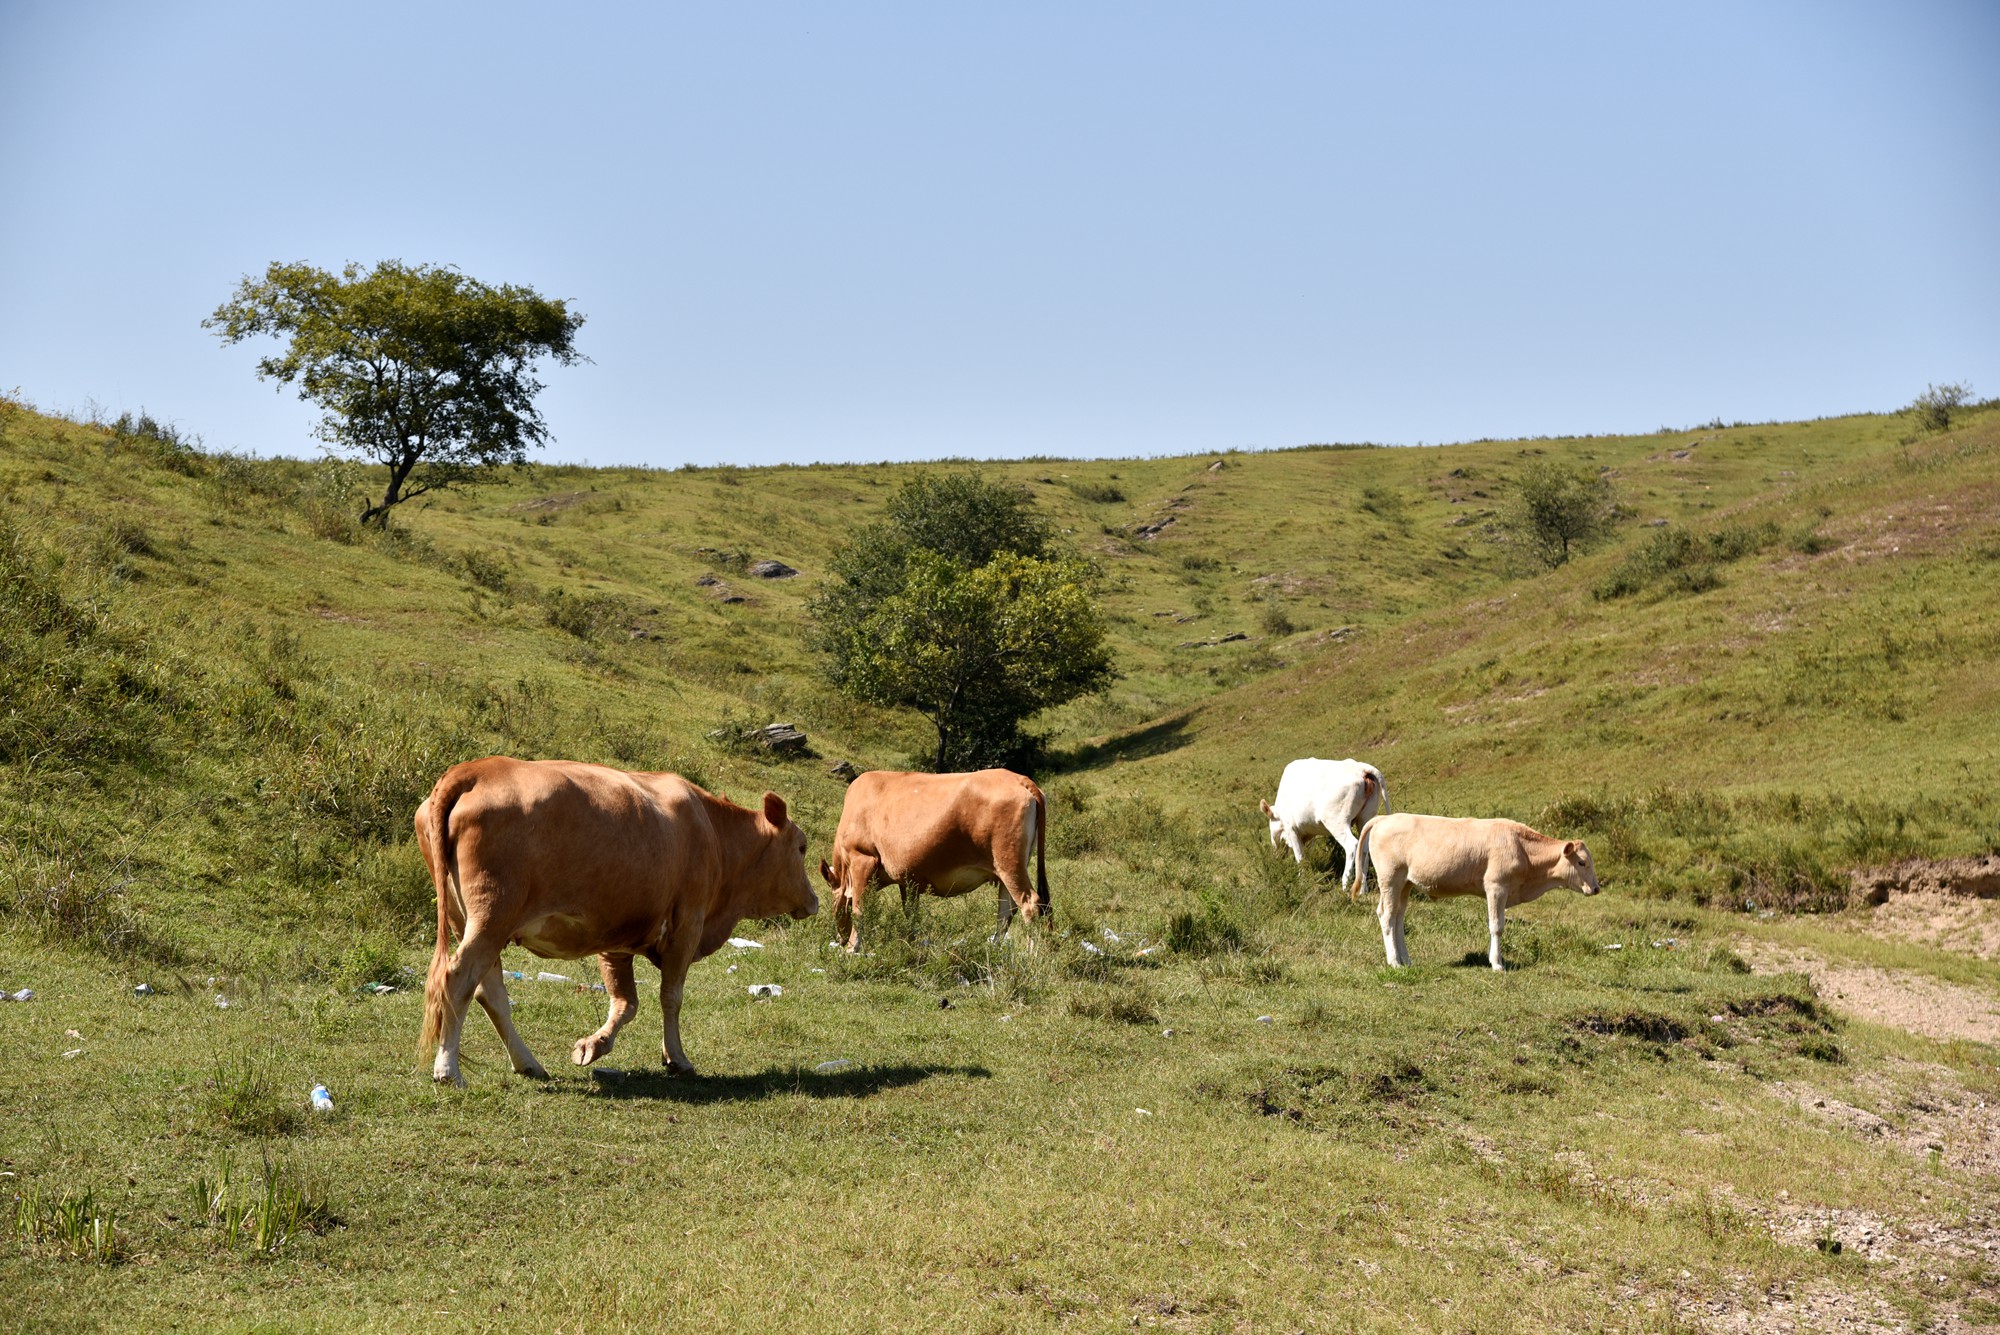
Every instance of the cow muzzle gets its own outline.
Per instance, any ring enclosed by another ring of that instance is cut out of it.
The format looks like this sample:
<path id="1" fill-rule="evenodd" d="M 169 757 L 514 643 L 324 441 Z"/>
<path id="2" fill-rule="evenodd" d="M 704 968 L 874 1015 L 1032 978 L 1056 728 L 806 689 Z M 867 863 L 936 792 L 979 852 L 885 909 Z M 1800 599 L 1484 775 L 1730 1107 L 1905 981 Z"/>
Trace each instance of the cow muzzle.
<path id="1" fill-rule="evenodd" d="M 819 911 L 819 905 L 816 895 L 809 894 L 806 904 L 801 908 L 793 911 L 790 916 L 796 920 L 805 920 L 816 916 Z"/>

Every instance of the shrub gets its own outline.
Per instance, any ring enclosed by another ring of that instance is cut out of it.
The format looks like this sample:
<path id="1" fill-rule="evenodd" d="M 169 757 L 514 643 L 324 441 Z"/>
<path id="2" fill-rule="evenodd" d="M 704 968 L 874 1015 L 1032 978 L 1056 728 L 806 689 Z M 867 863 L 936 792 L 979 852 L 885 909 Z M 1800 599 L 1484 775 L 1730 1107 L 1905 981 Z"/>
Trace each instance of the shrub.
<path id="1" fill-rule="evenodd" d="M 602 636 L 627 619 L 623 600 L 614 595 L 595 593 L 574 594 L 560 588 L 547 591 L 543 598 L 543 610 L 547 624 L 581 640 L 591 640 Z"/>
<path id="2" fill-rule="evenodd" d="M 1267 635 L 1280 637 L 1292 634 L 1297 628 L 1280 604 L 1275 601 L 1269 601 L 1265 606 L 1260 616 L 1260 626 Z"/>
<path id="3" fill-rule="evenodd" d="M 129 412 L 122 413 L 110 426 L 115 444 L 136 448 L 161 467 L 184 476 L 199 476 L 206 470 L 200 452 L 201 438 L 185 435 L 173 424 L 159 422 L 143 409 L 136 418 Z"/>
<path id="4" fill-rule="evenodd" d="M 495 593 L 508 592 L 511 577 L 508 565 L 500 557 L 472 548 L 459 554 L 457 560 L 458 567 L 465 577 L 479 587 Z"/>
<path id="5" fill-rule="evenodd" d="M 1732 895 L 1742 893 L 1747 906 L 1778 911 L 1811 913 L 1834 912 L 1847 907 L 1850 895 L 1849 878 L 1826 867 L 1812 850 L 1790 843 L 1770 852 L 1729 858 L 1724 868 Z"/>
<path id="6" fill-rule="evenodd" d="M 1068 489 L 1080 499 L 1090 503 L 1102 504 L 1119 503 L 1125 501 L 1126 497 L 1120 488 L 1115 485 L 1107 483 L 1102 484 L 1070 480 L 1067 484 Z"/>
<path id="7" fill-rule="evenodd" d="M 1695 594 L 1719 587 L 1722 578 L 1717 567 L 1756 553 L 1778 540 L 1779 526 L 1768 521 L 1760 525 L 1726 527 L 1701 536 L 1677 525 L 1656 530 L 1593 591 L 1599 601 L 1632 595 L 1659 585 L 1669 592 Z"/>
<path id="8" fill-rule="evenodd" d="M 1962 383 L 1949 383 L 1941 385 L 1927 385 L 1926 390 L 1915 398 L 1908 409 L 1918 429 L 1929 434 L 1941 433 L 1949 430 L 1953 420 L 1971 400 L 1972 391 L 1970 386 Z"/>
<path id="9" fill-rule="evenodd" d="M 1613 518 L 1611 487 L 1605 478 L 1548 459 L 1528 463 L 1515 482 L 1515 492 L 1502 524 L 1539 564 L 1551 570 L 1566 563 L 1574 552 L 1593 544 L 1608 532 Z"/>

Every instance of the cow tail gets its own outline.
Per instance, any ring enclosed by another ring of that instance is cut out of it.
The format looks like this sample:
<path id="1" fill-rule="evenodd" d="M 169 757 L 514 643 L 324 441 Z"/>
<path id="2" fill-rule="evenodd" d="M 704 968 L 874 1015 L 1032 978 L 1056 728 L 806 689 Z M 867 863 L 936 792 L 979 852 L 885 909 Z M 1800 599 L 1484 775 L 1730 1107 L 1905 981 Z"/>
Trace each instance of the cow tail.
<path id="1" fill-rule="evenodd" d="M 1045 796 L 1038 786 L 1033 786 L 1033 795 L 1037 822 L 1036 839 L 1036 867 L 1038 910 L 1043 915 L 1049 911 L 1051 899 L 1046 869 L 1046 843 L 1048 830 L 1046 802 Z"/>
<path id="2" fill-rule="evenodd" d="M 432 1055 L 442 1035 L 446 1016 L 446 987 L 451 956 L 450 945 L 453 934 L 451 909 L 458 875 L 449 822 L 453 807 L 473 787 L 471 779 L 455 780 L 448 774 L 419 807 L 415 819 L 419 844 L 433 878 L 437 908 L 437 936 L 433 957 L 426 977 L 424 1014 L 419 1046 L 421 1055 Z"/>
<path id="3" fill-rule="evenodd" d="M 1366 894 L 1367 886 L 1369 845 L 1373 829 L 1380 816 L 1370 819 L 1362 828 L 1357 845 L 1355 856 L 1355 877 L 1350 890 L 1350 902 L 1357 902 Z"/>

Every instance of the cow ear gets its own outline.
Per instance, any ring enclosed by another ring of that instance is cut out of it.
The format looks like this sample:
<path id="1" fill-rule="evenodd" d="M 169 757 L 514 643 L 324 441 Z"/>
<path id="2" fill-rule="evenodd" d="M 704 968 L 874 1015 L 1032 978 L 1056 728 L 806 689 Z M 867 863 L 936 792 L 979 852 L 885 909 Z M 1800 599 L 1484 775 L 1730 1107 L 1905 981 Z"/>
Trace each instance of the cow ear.
<path id="1" fill-rule="evenodd" d="M 1273 814 L 1272 809 L 1267 801 L 1260 799 L 1258 804 L 1260 809 L 1267 818 L 1272 817 Z"/>
<path id="2" fill-rule="evenodd" d="M 1581 845 L 1575 841 L 1568 841 L 1565 846 L 1563 856 L 1570 861 L 1580 861 L 1578 854 Z"/>
<path id="3" fill-rule="evenodd" d="M 762 810 L 765 819 L 776 829 L 782 830 L 787 826 L 788 814 L 785 800 L 773 792 L 766 792 L 763 797 Z"/>
<path id="4" fill-rule="evenodd" d="M 820 862 L 820 874 L 829 886 L 838 888 L 836 877 L 832 869 L 824 858 Z"/>

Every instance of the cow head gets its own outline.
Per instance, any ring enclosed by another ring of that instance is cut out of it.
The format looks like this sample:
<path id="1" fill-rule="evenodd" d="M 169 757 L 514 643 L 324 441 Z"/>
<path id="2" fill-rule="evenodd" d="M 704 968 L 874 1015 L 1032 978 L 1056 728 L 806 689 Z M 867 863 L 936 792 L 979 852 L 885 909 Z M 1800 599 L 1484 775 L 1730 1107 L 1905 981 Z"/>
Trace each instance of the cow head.
<path id="1" fill-rule="evenodd" d="M 766 792 L 756 825 L 759 848 L 745 867 L 739 886 L 741 916 L 747 918 L 769 918 L 785 916 L 802 919 L 812 917 L 818 912 L 818 902 L 810 883 L 804 859 L 808 840 L 800 827 L 790 819 L 785 801 L 775 793 Z"/>
<path id="2" fill-rule="evenodd" d="M 1585 895 L 1596 895 L 1600 889 L 1589 850 L 1581 841 L 1569 841 L 1565 845 L 1558 863 L 1557 878 Z"/>

